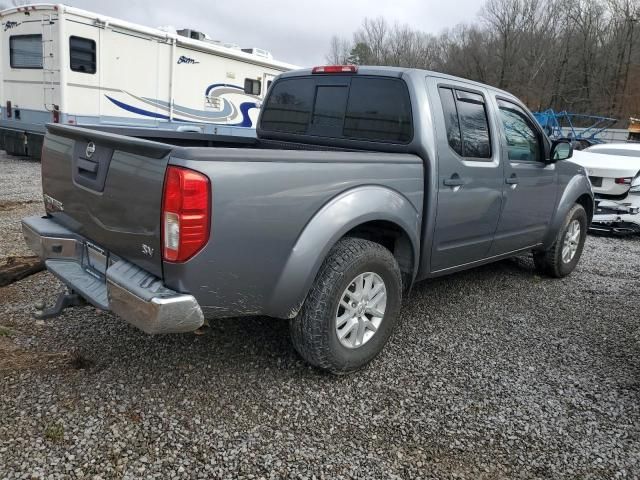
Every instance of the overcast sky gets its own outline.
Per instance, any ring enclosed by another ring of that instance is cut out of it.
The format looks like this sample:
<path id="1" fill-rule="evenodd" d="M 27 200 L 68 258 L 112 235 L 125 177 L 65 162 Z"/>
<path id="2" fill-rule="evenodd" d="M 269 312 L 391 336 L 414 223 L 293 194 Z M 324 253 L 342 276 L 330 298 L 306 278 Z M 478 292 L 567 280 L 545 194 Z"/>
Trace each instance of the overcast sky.
<path id="1" fill-rule="evenodd" d="M 337 34 L 349 38 L 365 17 L 384 16 L 389 23 L 405 23 L 428 32 L 435 33 L 461 22 L 473 22 L 483 0 L 317 0 L 311 1 L 297 0 L 233 0 L 226 2 L 211 0 L 184 0 L 180 2 L 165 0 L 65 0 L 66 4 L 152 27 L 171 25 L 178 28 L 190 28 L 205 32 L 215 39 L 238 44 L 242 47 L 258 47 L 271 51 L 276 59 L 304 66 L 324 63 L 331 36 Z"/>

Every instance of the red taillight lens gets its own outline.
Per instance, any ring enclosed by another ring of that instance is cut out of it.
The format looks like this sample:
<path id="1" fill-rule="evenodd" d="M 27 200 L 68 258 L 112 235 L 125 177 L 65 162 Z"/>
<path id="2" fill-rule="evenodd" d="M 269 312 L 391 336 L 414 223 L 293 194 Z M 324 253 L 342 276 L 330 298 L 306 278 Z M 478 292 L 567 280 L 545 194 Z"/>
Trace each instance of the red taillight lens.
<path id="1" fill-rule="evenodd" d="M 163 260 L 171 262 L 183 262 L 192 257 L 205 246 L 209 238 L 211 206 L 211 193 L 210 182 L 206 176 L 195 171 L 180 167 L 169 166 L 166 172 L 163 195 L 162 222 Z"/>
<path id="2" fill-rule="evenodd" d="M 358 67 L 354 65 L 332 65 L 328 66 L 317 66 L 312 69 L 312 74 L 333 73 L 357 73 Z"/>
<path id="3" fill-rule="evenodd" d="M 52 113 L 52 119 L 53 123 L 59 123 L 60 121 L 60 114 L 59 107 L 56 105 L 54 105 Z"/>
<path id="4" fill-rule="evenodd" d="M 625 185 L 630 185 L 632 182 L 632 178 L 628 177 L 630 178 L 616 178 L 615 181 L 616 184 Z"/>

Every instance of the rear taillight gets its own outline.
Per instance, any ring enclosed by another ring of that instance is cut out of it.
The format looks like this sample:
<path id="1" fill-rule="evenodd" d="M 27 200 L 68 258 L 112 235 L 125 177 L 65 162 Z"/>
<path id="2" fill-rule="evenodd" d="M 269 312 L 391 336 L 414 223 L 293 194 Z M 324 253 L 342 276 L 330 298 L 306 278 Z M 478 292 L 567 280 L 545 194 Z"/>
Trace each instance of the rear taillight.
<path id="1" fill-rule="evenodd" d="M 55 123 L 60 123 L 60 113 L 58 104 L 53 106 L 52 115 L 52 122 Z"/>
<path id="2" fill-rule="evenodd" d="M 317 66 L 312 69 L 312 74 L 319 74 L 342 73 L 357 73 L 358 67 L 354 65 L 330 65 L 328 66 Z"/>
<path id="3" fill-rule="evenodd" d="M 625 185 L 631 185 L 633 179 L 630 177 L 627 177 L 623 178 L 616 178 L 615 181 L 616 184 Z"/>
<path id="4" fill-rule="evenodd" d="M 169 166 L 166 172 L 163 195 L 162 222 L 163 260 L 171 262 L 183 262 L 192 257 L 205 246 L 209 238 L 211 206 L 211 191 L 209 179 L 203 174 L 181 167 Z"/>

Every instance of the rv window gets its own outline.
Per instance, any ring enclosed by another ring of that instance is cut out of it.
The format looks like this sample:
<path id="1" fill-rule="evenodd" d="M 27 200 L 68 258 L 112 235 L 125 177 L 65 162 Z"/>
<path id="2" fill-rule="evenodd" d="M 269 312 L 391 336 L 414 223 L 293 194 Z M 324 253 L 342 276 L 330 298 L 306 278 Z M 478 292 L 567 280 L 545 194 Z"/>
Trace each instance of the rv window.
<path id="1" fill-rule="evenodd" d="M 72 71 L 91 74 L 96 74 L 96 44 L 94 40 L 74 36 L 70 36 L 70 67 Z"/>
<path id="2" fill-rule="evenodd" d="M 248 77 L 245 81 L 244 86 L 244 90 L 246 94 L 259 96 L 261 92 L 261 84 L 260 80 L 248 79 Z"/>
<path id="3" fill-rule="evenodd" d="M 10 37 L 10 64 L 11 68 L 35 69 L 43 69 L 43 64 L 42 35 L 22 35 Z"/>

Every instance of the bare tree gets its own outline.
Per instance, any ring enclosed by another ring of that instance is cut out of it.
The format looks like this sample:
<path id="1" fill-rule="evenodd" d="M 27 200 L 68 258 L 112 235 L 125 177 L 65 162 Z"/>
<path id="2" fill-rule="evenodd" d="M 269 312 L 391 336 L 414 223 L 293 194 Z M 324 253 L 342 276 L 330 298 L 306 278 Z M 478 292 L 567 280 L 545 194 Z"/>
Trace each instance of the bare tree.
<path id="1" fill-rule="evenodd" d="M 441 33 L 436 37 L 404 25 L 391 25 L 383 18 L 365 19 L 353 35 L 353 41 L 332 40 L 330 58 L 342 61 L 348 48 L 348 61 L 359 64 L 392 65 L 433 69 L 484 82 L 512 91 L 534 109 L 554 108 L 586 113 L 614 115 L 622 119 L 640 112 L 640 0 L 486 0 L 476 22 L 457 26 Z"/>
<path id="2" fill-rule="evenodd" d="M 331 64 L 338 65 L 343 65 L 349 63 L 349 58 L 353 47 L 348 40 L 334 35 L 331 39 L 330 50 L 326 57 L 327 62 Z"/>

